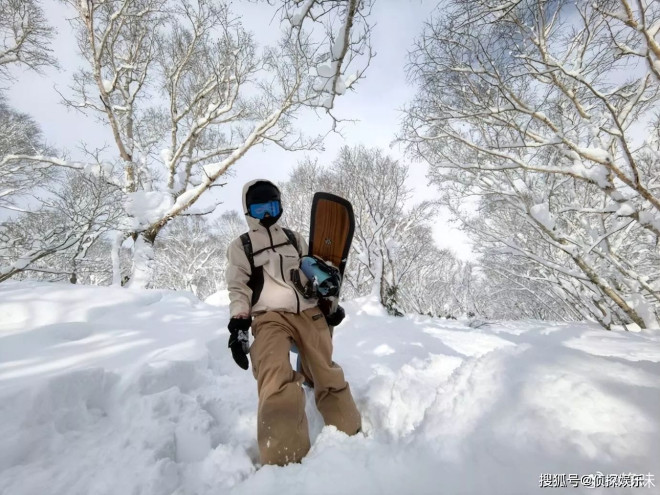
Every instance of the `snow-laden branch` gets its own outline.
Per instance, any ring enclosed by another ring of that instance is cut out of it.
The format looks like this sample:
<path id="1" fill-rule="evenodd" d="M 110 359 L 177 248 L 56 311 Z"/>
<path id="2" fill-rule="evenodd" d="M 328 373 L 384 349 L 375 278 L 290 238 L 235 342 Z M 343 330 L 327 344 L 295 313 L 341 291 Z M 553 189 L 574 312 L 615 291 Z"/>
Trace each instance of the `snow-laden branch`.
<path id="1" fill-rule="evenodd" d="M 56 61 L 49 46 L 54 30 L 49 26 L 42 8 L 36 0 L 0 0 L 0 62 L 0 77 L 10 77 L 8 69 L 11 65 L 23 65 L 37 71 L 46 66 L 57 66 Z"/>
<path id="2" fill-rule="evenodd" d="M 325 38 L 317 48 L 310 65 L 317 75 L 317 79 L 314 83 L 314 89 L 318 94 L 314 99 L 310 100 L 309 105 L 324 108 L 329 114 L 334 107 L 336 97 L 342 95 L 364 76 L 374 54 L 370 43 L 371 29 L 368 20 L 373 2 L 372 0 L 307 0 L 302 3 L 294 0 L 284 0 L 281 10 L 282 19 L 290 24 L 287 35 L 296 41 L 301 48 L 310 42 L 309 32 L 317 29 L 317 25 L 325 31 Z M 334 18 L 339 18 L 338 28 L 334 21 Z"/>
<path id="3" fill-rule="evenodd" d="M 169 221 L 185 212 L 255 145 L 270 143 L 288 150 L 316 149 L 320 147 L 321 137 L 307 137 L 294 127 L 297 113 L 307 107 L 332 109 L 335 96 L 341 95 L 362 76 L 371 58 L 369 16 L 371 3 L 352 0 L 313 1 L 304 3 L 285 0 L 281 3 L 282 35 L 280 42 L 259 52 L 252 38 L 228 5 L 209 0 L 124 0 L 116 2 L 82 2 L 66 0 L 77 15 L 73 22 L 77 28 L 79 46 L 89 66 L 74 76 L 73 97 L 66 97 L 67 104 L 100 117 L 107 123 L 114 137 L 116 154 L 124 169 L 124 189 L 130 228 L 145 264 L 153 263 L 149 246 Z M 154 206 L 138 215 L 134 205 L 146 202 Z M 332 73 L 326 72 L 318 68 L 327 63 Z"/>
<path id="4" fill-rule="evenodd" d="M 21 168 L 28 166 L 31 168 L 47 168 L 53 166 L 65 168 L 82 170 L 85 166 L 83 164 L 69 161 L 57 157 L 38 155 L 27 155 L 9 154 L 2 157 L 0 161 L 0 171 L 7 173 L 15 173 Z M 25 164 L 29 161 L 29 165 Z"/>
<path id="5" fill-rule="evenodd" d="M 660 201 L 649 186 L 651 178 L 640 169 L 640 152 L 635 143 L 637 132 L 632 126 L 658 102 L 658 83 L 643 73 L 636 81 L 615 86 L 610 85 L 612 75 L 622 66 L 615 57 L 608 58 L 596 49 L 610 39 L 611 34 L 599 10 L 586 7 L 580 11 L 583 26 L 576 26 L 568 43 L 559 44 L 569 33 L 562 32 L 561 24 L 549 20 L 546 12 L 531 23 L 512 4 L 505 19 L 528 42 L 497 48 L 497 39 L 489 43 L 482 40 L 498 35 L 476 22 L 464 23 L 458 13 L 444 24 L 436 23 L 419 44 L 413 68 L 423 88 L 418 104 L 410 107 L 407 137 L 419 154 L 431 158 L 439 140 L 460 140 L 462 144 L 503 159 L 498 168 L 523 167 L 527 170 L 562 174 L 596 183 L 614 198 L 620 196 L 615 179 L 638 193 L 642 202 L 637 204 L 638 213 L 648 206 L 660 212 Z M 530 151 L 540 147 L 554 148 L 565 159 L 548 168 L 546 160 L 538 160 L 543 154 Z M 453 42 L 449 45 L 442 29 L 454 29 Z M 439 95 L 434 97 L 439 74 L 445 74 Z M 485 2 L 476 8 L 476 12 L 493 12 Z M 551 13 L 552 20 L 562 16 L 556 11 Z M 489 18 L 488 26 L 498 23 Z M 656 10 L 652 12 L 656 19 L 660 16 Z"/>
<path id="6" fill-rule="evenodd" d="M 609 327 L 614 320 L 652 327 L 660 314 L 660 305 L 648 312 L 648 301 L 657 301 L 660 259 L 656 246 L 660 235 L 660 199 L 657 175 L 660 151 L 655 110 L 660 102 L 660 93 L 654 39 L 660 29 L 660 9 L 657 1 L 632 4 L 625 0 L 571 4 L 562 2 L 494 2 L 479 0 L 472 2 L 450 1 L 428 24 L 411 57 L 411 76 L 418 85 L 418 94 L 407 110 L 402 139 L 408 143 L 410 153 L 430 163 L 432 179 L 479 246 L 488 254 L 504 249 L 498 256 L 511 259 L 524 258 L 531 265 L 558 278 L 551 286 L 578 304 L 577 310 Z M 473 197 L 483 219 L 476 222 L 457 200 Z"/>

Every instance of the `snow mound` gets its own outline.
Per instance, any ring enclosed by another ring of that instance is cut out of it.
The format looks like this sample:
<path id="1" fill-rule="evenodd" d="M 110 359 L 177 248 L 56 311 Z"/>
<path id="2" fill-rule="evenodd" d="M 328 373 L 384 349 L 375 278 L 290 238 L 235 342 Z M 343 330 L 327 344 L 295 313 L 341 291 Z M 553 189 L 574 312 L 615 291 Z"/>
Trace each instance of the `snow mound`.
<path id="1" fill-rule="evenodd" d="M 224 306 L 228 306 L 230 302 L 229 296 L 229 292 L 226 290 L 221 290 L 207 297 L 204 301 L 208 305 L 221 307 Z"/>
<path id="2" fill-rule="evenodd" d="M 363 434 L 350 437 L 323 423 L 314 405 L 313 392 L 304 390 L 313 447 L 302 463 L 283 467 L 259 466 L 256 439 L 256 385 L 251 373 L 236 367 L 227 348 L 227 293 L 213 294 L 206 305 L 187 293 L 20 282 L 0 283 L 0 487 L 0 493 L 24 495 L 143 494 L 401 494 L 469 493 L 526 494 L 539 492 L 539 477 L 544 474 L 653 473 L 660 458 L 660 336 L 652 333 L 605 332 L 590 324 L 565 324 L 532 321 L 495 323 L 475 329 L 467 321 L 441 320 L 423 316 L 390 317 L 370 298 L 345 303 L 348 319 L 334 331 L 335 358 L 344 369 L 363 417 Z M 581 488 L 570 493 L 629 493 Z M 659 493 L 655 487 L 643 493 Z"/>

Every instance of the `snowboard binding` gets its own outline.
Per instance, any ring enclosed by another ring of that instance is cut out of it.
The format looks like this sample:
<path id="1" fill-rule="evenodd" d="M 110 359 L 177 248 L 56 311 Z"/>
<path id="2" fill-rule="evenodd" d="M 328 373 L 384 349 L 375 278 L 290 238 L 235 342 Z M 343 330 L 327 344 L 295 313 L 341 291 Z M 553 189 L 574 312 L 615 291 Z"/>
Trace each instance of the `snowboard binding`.
<path id="1" fill-rule="evenodd" d="M 313 256 L 309 255 L 301 257 L 299 269 L 295 269 L 291 270 L 291 279 L 295 288 L 304 298 L 325 298 L 338 296 L 341 285 L 341 274 L 339 269 L 326 262 L 318 256 Z"/>

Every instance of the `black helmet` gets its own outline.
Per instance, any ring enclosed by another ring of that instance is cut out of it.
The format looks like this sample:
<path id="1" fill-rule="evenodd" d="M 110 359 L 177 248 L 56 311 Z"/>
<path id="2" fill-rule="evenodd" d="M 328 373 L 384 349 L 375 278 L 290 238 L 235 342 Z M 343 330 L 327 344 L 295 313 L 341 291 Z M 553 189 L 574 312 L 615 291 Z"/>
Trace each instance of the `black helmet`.
<path id="1" fill-rule="evenodd" d="M 250 204 L 265 203 L 271 201 L 281 201 L 279 189 L 273 184 L 267 181 L 259 181 L 249 187 L 246 193 L 246 204 L 249 208 Z"/>

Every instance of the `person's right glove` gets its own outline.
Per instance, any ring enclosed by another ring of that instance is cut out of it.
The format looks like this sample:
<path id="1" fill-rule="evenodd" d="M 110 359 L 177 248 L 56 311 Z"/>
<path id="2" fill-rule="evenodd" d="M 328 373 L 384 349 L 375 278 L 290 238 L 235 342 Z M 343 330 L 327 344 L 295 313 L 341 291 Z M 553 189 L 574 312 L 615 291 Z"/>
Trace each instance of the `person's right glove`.
<path id="1" fill-rule="evenodd" d="M 247 370 L 249 366 L 249 361 L 247 356 L 249 352 L 249 333 L 248 333 L 251 323 L 251 318 L 231 318 L 228 325 L 230 336 L 228 346 L 231 350 L 233 359 L 242 369 Z"/>

